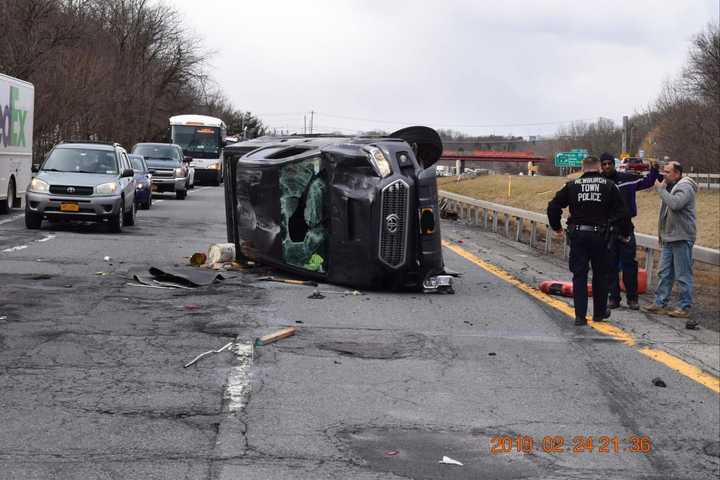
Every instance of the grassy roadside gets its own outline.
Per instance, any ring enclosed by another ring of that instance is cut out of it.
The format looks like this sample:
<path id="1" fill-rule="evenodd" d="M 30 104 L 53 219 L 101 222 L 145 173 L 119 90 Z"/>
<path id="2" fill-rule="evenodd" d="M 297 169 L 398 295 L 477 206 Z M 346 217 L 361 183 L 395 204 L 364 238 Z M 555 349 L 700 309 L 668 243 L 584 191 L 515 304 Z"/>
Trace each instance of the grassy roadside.
<path id="1" fill-rule="evenodd" d="M 538 177 L 495 175 L 468 178 L 458 183 L 455 177 L 438 178 L 438 184 L 440 189 L 491 202 L 512 206 L 518 208 L 544 213 L 549 201 L 566 180 L 561 177 Z M 712 248 L 720 248 L 720 191 L 701 189 L 697 197 L 696 211 L 698 222 L 698 244 Z M 660 200 L 653 188 L 637 193 L 638 215 L 634 220 L 636 231 L 656 236 Z M 510 177 L 510 194 L 508 197 L 508 181 Z"/>

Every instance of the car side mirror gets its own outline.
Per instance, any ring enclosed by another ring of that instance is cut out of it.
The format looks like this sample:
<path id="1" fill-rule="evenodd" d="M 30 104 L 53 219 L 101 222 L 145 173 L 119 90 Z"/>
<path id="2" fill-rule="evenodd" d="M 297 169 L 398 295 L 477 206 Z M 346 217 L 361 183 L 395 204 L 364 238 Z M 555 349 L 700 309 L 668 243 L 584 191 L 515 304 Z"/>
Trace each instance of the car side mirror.
<path id="1" fill-rule="evenodd" d="M 39 165 L 37 164 L 33 164 L 31 167 L 31 172 L 34 173 L 38 173 L 39 171 Z"/>
<path id="2" fill-rule="evenodd" d="M 121 178 L 123 178 L 130 177 L 130 178 L 134 177 L 134 170 L 132 169 L 126 169 L 122 171 Z"/>

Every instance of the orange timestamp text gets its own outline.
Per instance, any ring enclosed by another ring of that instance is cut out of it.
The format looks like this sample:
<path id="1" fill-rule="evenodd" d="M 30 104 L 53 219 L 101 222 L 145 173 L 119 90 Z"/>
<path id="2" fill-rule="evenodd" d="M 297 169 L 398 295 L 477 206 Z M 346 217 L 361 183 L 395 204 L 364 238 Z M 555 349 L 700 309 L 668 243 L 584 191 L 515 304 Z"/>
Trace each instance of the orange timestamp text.
<path id="1" fill-rule="evenodd" d="M 579 435 L 571 437 L 566 437 L 562 435 L 547 435 L 538 440 L 529 435 L 514 434 L 516 435 L 495 435 L 490 438 L 490 454 L 524 453 L 528 454 L 540 451 L 546 453 L 594 453 L 605 454 L 634 453 L 647 454 L 652 451 L 652 443 L 649 437 L 645 435 L 632 435 L 625 437 L 618 435 Z"/>

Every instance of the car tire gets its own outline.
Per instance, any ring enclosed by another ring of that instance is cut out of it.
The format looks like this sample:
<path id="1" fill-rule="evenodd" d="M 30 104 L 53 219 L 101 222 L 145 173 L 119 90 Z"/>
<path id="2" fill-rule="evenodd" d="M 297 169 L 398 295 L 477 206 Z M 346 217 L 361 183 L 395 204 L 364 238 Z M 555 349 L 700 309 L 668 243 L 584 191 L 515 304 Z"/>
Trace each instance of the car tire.
<path id="1" fill-rule="evenodd" d="M 136 206 L 134 202 L 131 205 L 131 209 L 129 212 L 125 213 L 124 219 L 123 220 L 125 225 L 129 226 L 133 226 L 135 223 Z"/>
<path id="2" fill-rule="evenodd" d="M 35 213 L 29 212 L 26 207 L 25 216 L 25 224 L 27 229 L 41 229 L 42 225 L 42 215 Z"/>
<path id="3" fill-rule="evenodd" d="M 14 180 L 11 178 L 9 182 L 7 192 L 8 194 L 6 199 L 0 202 L 0 214 L 6 214 L 10 212 L 14 204 L 15 196 L 15 187 Z"/>
<path id="4" fill-rule="evenodd" d="M 122 233 L 124 218 L 125 214 L 124 201 L 121 201 L 120 212 L 117 214 L 110 217 L 109 224 L 110 231 L 113 233 Z"/>
<path id="5" fill-rule="evenodd" d="M 152 195 L 149 195 L 147 200 L 144 204 L 143 207 L 145 210 L 149 210 L 151 208 L 152 202 Z"/>
<path id="6" fill-rule="evenodd" d="M 176 199 L 180 200 L 184 200 L 186 198 L 187 194 L 187 190 L 180 190 L 176 191 Z"/>

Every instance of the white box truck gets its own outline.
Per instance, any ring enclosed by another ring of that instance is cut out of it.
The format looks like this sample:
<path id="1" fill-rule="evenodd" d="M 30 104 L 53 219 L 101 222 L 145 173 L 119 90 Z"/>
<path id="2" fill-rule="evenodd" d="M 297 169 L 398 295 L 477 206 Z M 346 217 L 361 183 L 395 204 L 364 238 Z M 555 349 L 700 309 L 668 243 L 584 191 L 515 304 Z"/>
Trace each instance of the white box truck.
<path id="1" fill-rule="evenodd" d="M 14 207 L 20 207 L 27 187 L 31 179 L 33 134 L 34 86 L 27 82 L 8 76 L 0 74 L 0 214 L 7 213 Z"/>

